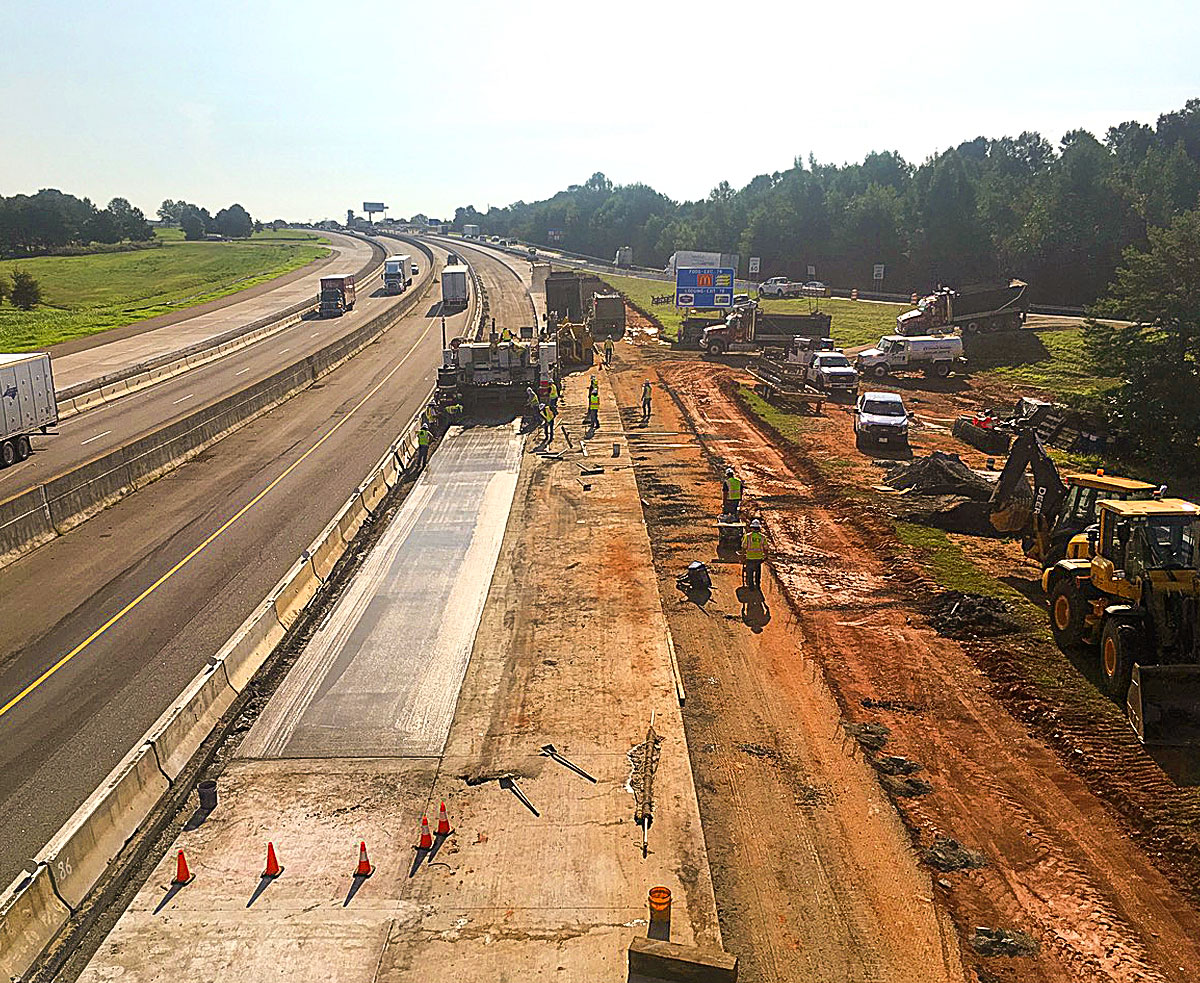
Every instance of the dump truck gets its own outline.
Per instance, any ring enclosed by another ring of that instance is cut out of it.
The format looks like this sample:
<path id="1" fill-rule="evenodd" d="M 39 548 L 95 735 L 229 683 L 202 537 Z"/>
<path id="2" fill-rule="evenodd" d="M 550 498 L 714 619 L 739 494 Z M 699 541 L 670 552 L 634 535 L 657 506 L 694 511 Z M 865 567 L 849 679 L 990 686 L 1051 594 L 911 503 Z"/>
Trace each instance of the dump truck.
<path id="1" fill-rule="evenodd" d="M 1076 472 L 1061 476 L 1032 426 L 1020 427 L 989 503 L 989 518 L 996 531 L 1021 537 L 1024 553 L 1045 569 L 1068 557 L 1086 557 L 1088 553 L 1086 530 L 1095 524 L 1099 504 L 1105 501 L 1148 501 L 1162 489 L 1150 483 L 1106 474 L 1102 468 L 1092 472 Z M 1027 469 L 1032 476 L 1032 487 L 1025 477 Z"/>
<path id="2" fill-rule="evenodd" d="M 320 278 L 319 311 L 320 317 L 340 316 L 353 309 L 355 302 L 355 274 L 350 274 L 325 276 Z"/>
<path id="3" fill-rule="evenodd" d="M 385 292 L 389 294 L 400 294 L 412 283 L 412 260 L 410 255 L 406 254 L 389 256 L 385 259 L 382 277 L 384 284 Z"/>
<path id="4" fill-rule="evenodd" d="M 20 354 L 0 354 L 0 469 L 28 458 L 32 452 L 30 435 L 36 432 L 45 433 L 48 428 L 57 424 L 58 418 L 50 357 L 47 353 L 24 353 Z"/>
<path id="5" fill-rule="evenodd" d="M 937 332 L 951 332 L 957 328 L 967 335 L 1019 329 L 1025 321 L 1029 306 L 1027 283 L 1014 278 L 1007 285 L 1000 287 L 973 287 L 958 291 L 948 287 L 942 287 L 934 293 L 923 298 L 915 308 L 899 315 L 897 319 L 897 334 L 905 336 L 927 335 Z"/>
<path id="6" fill-rule="evenodd" d="M 617 249 L 614 259 L 614 265 L 620 268 L 627 268 L 633 266 L 633 250 L 631 246 L 623 246 Z"/>
<path id="7" fill-rule="evenodd" d="M 625 306 L 623 298 L 618 293 L 593 293 L 589 313 L 589 320 L 592 333 L 596 339 L 612 338 L 616 340 L 624 337 L 626 326 Z"/>
<path id="8" fill-rule="evenodd" d="M 442 306 L 444 310 L 465 308 L 468 302 L 469 292 L 468 282 L 469 270 L 465 265 L 446 266 L 441 273 L 442 297 Z"/>
<path id="9" fill-rule="evenodd" d="M 1050 628 L 1059 647 L 1068 652 L 1085 645 L 1096 653 L 1101 686 L 1108 695 L 1125 705 L 1127 716 L 1139 739 L 1148 744 L 1200 744 L 1200 506 L 1186 500 L 1165 498 L 1146 501 L 1101 501 L 1091 557 L 1062 559 L 1043 573 L 1043 585 L 1050 600 Z"/>
<path id="10" fill-rule="evenodd" d="M 699 347 L 710 355 L 778 348 L 789 349 L 797 336 L 824 338 L 830 334 L 831 315 L 820 311 L 814 311 L 807 314 L 766 314 L 754 304 L 729 313 L 723 322 L 703 328 L 699 337 Z"/>

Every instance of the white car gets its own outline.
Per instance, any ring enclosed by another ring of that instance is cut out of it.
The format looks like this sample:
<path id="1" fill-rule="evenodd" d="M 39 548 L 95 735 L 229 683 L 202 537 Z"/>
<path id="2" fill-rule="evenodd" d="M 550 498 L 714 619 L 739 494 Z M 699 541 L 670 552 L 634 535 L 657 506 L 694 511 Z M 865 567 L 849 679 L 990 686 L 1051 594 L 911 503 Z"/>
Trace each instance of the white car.
<path id="1" fill-rule="evenodd" d="M 419 275 L 419 268 L 418 264 L 414 262 L 411 265 L 410 269 L 413 276 Z"/>
<path id="2" fill-rule="evenodd" d="M 860 449 L 867 445 L 907 448 L 910 417 L 899 394 L 884 392 L 867 392 L 861 396 L 855 406 L 854 417 L 854 429 L 856 446 Z"/>

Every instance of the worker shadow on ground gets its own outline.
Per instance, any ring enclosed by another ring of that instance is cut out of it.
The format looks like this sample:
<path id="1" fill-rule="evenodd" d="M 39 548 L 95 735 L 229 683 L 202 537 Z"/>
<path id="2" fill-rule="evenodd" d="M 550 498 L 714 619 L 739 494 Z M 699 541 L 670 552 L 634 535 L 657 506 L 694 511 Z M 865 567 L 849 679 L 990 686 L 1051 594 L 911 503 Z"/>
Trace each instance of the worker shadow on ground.
<path id="1" fill-rule="evenodd" d="M 760 633 L 771 620 L 771 614 L 769 606 L 760 590 L 746 586 L 737 587 L 737 597 L 741 605 L 741 613 L 742 621 L 756 633 Z"/>

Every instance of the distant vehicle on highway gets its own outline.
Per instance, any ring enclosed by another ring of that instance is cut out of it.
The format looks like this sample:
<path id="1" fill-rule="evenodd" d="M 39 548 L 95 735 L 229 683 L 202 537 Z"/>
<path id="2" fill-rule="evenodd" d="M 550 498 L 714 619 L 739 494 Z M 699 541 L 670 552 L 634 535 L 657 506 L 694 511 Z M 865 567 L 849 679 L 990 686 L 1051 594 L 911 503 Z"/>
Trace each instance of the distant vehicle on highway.
<path id="1" fill-rule="evenodd" d="M 382 276 L 386 294 L 397 294 L 403 292 L 412 282 L 413 273 L 409 271 L 411 265 L 411 257 L 407 254 L 391 256 L 385 259 L 384 268 Z"/>
<path id="2" fill-rule="evenodd" d="M 0 354 L 0 467 L 7 467 L 17 462 L 26 460 L 31 454 L 29 435 L 36 430 L 45 433 L 48 427 L 58 424 L 58 417 L 50 359 L 47 353 L 25 353 L 21 354 Z"/>
<path id="3" fill-rule="evenodd" d="M 803 284 L 803 289 L 806 294 L 810 296 L 828 296 L 828 288 L 826 284 L 820 281 L 812 280 Z"/>
<path id="4" fill-rule="evenodd" d="M 442 272 L 442 303 L 443 309 L 455 309 L 465 307 L 468 302 L 468 268 L 462 265 L 446 266 Z"/>
<path id="5" fill-rule="evenodd" d="M 771 278 L 759 285 L 758 292 L 760 297 L 772 297 L 781 298 L 802 296 L 804 292 L 804 284 L 791 281 L 785 276 L 777 276 Z"/>
<path id="6" fill-rule="evenodd" d="M 355 274 L 324 276 L 320 279 L 319 312 L 320 317 L 340 316 L 353 309 L 355 302 Z"/>
<path id="7" fill-rule="evenodd" d="M 855 446 L 861 448 L 869 444 L 895 446 L 902 448 L 908 447 L 909 415 L 899 394 L 884 392 L 867 392 L 862 395 L 855 406 L 854 419 Z"/>
<path id="8" fill-rule="evenodd" d="M 419 265 L 415 262 L 411 263 L 410 271 L 413 276 L 419 275 Z"/>

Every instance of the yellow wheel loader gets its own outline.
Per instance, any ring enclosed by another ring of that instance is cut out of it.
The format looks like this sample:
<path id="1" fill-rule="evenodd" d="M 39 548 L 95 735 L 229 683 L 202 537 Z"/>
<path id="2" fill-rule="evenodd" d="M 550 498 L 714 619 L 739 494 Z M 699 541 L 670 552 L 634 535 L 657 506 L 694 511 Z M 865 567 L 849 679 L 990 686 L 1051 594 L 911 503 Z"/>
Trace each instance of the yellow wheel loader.
<path id="1" fill-rule="evenodd" d="M 1144 744 L 1200 744 L 1200 506 L 1180 499 L 1098 502 L 1098 524 L 1089 530 L 1090 556 L 1062 559 L 1045 571 L 1042 584 L 1049 598 L 1051 630 L 1060 648 L 1067 651 L 1084 644 L 1096 652 L 1102 688 L 1114 699 L 1125 702 L 1130 723 Z"/>

